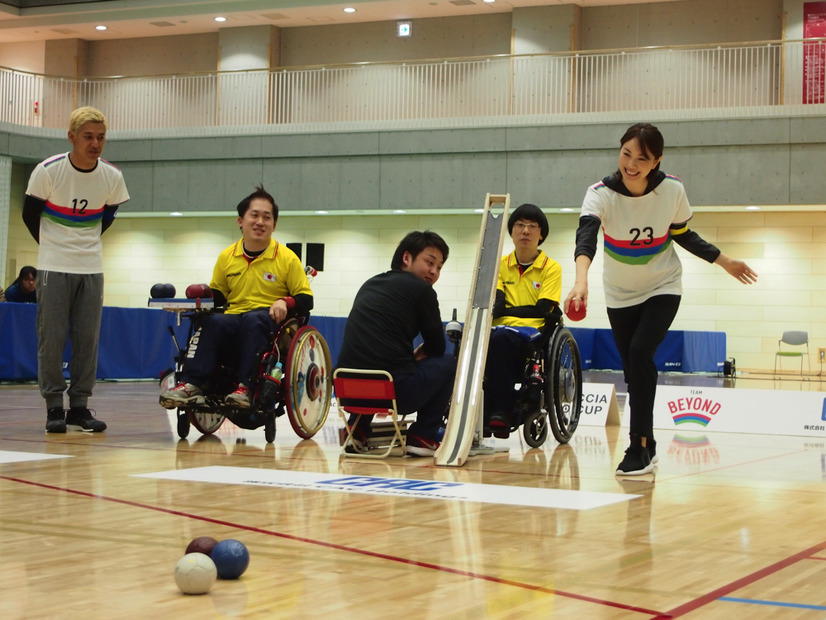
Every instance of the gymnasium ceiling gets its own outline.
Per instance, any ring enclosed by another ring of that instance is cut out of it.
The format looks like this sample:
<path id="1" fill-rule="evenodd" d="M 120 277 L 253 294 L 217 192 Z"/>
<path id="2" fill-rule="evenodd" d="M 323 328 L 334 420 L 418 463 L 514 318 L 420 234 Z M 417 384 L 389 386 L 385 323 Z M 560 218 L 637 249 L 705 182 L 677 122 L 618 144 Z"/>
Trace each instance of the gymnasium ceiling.
<path id="1" fill-rule="evenodd" d="M 325 0 L 0 0 L 0 43 L 61 39 L 100 40 L 177 35 L 215 32 L 222 28 L 267 25 L 282 27 L 315 26 L 375 21 L 480 15 L 511 12 L 515 8 L 575 4 L 581 7 L 640 4 L 651 0 L 496 0 L 492 3 L 481 0 L 344 0 L 340 2 Z M 213 20 L 219 15 L 227 20 L 221 24 Z M 356 9 L 355 13 L 344 13 L 345 6 Z M 96 30 L 96 26 L 106 26 L 106 30 Z"/>

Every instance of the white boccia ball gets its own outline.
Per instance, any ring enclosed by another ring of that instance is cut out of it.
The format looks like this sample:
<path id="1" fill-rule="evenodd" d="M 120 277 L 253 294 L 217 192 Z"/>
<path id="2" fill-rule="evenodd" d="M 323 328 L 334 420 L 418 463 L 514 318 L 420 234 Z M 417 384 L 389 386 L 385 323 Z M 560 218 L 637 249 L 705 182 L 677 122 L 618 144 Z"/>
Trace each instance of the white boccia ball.
<path id="1" fill-rule="evenodd" d="M 176 565 L 174 573 L 177 586 L 184 594 L 203 594 L 208 592 L 217 578 L 217 569 L 211 558 L 203 553 L 190 553 L 183 556 Z"/>

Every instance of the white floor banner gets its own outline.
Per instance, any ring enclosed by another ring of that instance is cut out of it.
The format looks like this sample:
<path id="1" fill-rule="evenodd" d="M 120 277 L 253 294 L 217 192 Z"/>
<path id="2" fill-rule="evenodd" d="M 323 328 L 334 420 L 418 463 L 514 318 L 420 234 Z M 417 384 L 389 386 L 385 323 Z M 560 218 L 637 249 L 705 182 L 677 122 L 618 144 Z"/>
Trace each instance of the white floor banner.
<path id="1" fill-rule="evenodd" d="M 210 466 L 133 475 L 138 477 L 195 482 L 276 487 L 305 490 L 329 491 L 454 501 L 471 501 L 492 504 L 585 510 L 626 502 L 640 496 L 635 494 L 559 489 L 413 479 L 404 479 L 284 470 L 272 470 L 242 467 Z"/>

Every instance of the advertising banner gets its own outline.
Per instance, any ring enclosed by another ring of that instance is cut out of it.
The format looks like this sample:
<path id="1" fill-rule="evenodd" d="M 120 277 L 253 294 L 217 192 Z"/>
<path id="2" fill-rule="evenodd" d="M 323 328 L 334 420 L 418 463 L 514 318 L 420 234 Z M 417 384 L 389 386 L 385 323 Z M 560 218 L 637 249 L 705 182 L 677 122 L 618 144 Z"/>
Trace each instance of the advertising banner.
<path id="1" fill-rule="evenodd" d="M 821 104 L 826 102 L 826 42 L 820 41 L 803 42 L 803 104 Z M 826 2 L 804 3 L 803 27 L 803 39 L 821 39 L 826 38 Z"/>
<path id="2" fill-rule="evenodd" d="M 660 429 L 727 432 L 801 436 L 826 437 L 826 392 L 805 392 L 789 390 L 767 390 L 689 386 L 672 386 L 658 385 L 654 413 L 654 427 Z"/>

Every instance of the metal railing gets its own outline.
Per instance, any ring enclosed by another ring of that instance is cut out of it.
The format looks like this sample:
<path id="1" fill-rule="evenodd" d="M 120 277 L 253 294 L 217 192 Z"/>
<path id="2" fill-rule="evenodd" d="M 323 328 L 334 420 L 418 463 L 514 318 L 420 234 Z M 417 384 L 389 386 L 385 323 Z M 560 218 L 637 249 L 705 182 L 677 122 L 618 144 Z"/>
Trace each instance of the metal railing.
<path id="1" fill-rule="evenodd" d="M 538 118 L 548 121 L 583 115 L 599 118 L 620 112 L 669 112 L 676 118 L 691 118 L 704 111 L 743 116 L 779 107 L 796 106 L 823 114 L 826 73 L 826 38 L 801 41 L 777 41 L 732 45 L 670 47 L 391 63 L 368 63 L 349 65 L 138 77 L 100 78 L 53 77 L 0 68 L 0 123 L 65 130 L 71 110 L 83 104 L 101 108 L 117 132 L 245 128 L 280 130 L 323 130 L 333 125 L 365 127 L 380 126 L 418 126 L 436 123 L 516 122 Z"/>

